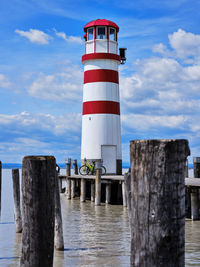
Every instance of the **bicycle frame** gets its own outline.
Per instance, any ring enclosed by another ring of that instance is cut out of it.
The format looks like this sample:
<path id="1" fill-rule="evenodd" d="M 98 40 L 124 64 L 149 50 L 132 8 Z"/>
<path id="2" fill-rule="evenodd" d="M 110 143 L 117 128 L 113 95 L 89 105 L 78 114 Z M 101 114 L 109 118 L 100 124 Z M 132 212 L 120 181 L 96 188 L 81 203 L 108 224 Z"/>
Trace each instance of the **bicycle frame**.
<path id="1" fill-rule="evenodd" d="M 89 164 L 86 160 L 85 165 L 88 166 L 89 170 L 90 168 L 91 173 L 93 173 L 95 166 L 92 162 L 92 164 Z"/>

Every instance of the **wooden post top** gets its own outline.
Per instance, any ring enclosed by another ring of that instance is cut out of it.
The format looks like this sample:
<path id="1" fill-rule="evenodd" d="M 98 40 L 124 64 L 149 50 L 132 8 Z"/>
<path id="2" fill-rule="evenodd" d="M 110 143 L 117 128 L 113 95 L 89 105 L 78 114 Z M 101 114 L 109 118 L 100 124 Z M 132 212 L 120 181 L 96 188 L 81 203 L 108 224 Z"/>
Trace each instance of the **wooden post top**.
<path id="1" fill-rule="evenodd" d="M 30 156 L 26 156 L 22 159 L 25 160 L 48 160 L 53 159 L 54 161 L 55 157 L 50 155 L 51 156 L 37 155 L 39 156 L 31 155 Z"/>

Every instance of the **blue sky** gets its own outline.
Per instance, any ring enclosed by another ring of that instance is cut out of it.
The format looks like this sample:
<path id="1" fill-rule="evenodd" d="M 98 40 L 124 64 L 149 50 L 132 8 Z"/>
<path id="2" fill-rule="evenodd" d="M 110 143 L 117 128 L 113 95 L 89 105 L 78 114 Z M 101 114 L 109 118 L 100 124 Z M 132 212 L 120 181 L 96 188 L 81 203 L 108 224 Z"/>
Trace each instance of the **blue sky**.
<path id="1" fill-rule="evenodd" d="M 0 161 L 9 163 L 13 162 L 20 163 L 24 155 L 35 154 L 51 154 L 55 156 L 58 162 L 64 162 L 65 158 L 69 157 L 80 160 L 81 126 L 83 67 L 81 63 L 81 57 L 84 53 L 83 28 L 89 21 L 100 18 L 104 18 L 114 21 L 120 27 L 119 36 L 119 47 L 127 47 L 127 63 L 120 67 L 120 85 L 122 136 L 123 162 L 129 162 L 129 141 L 134 139 L 171 138 L 185 138 L 189 140 L 192 156 L 200 156 L 199 146 L 200 140 L 200 20 L 199 12 L 200 6 L 199 0 L 167 0 L 103 1 L 35 0 L 1 0 L 0 7 L 0 141 Z"/>

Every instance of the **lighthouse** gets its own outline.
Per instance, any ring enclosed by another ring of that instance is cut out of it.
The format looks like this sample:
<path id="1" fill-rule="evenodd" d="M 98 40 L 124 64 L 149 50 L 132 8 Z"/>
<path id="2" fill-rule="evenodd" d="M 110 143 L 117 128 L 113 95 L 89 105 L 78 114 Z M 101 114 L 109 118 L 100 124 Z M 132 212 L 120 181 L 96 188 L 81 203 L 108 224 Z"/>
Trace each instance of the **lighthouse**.
<path id="1" fill-rule="evenodd" d="M 88 23 L 84 28 L 85 34 L 85 53 L 82 57 L 82 62 L 84 66 L 83 104 L 82 115 L 82 129 L 81 152 L 81 162 L 86 158 L 89 161 L 102 161 L 104 166 L 106 167 L 106 173 L 111 174 L 121 174 L 122 170 L 121 134 L 120 113 L 119 79 L 118 70 L 119 64 L 123 62 L 123 60 L 118 53 L 118 34 L 119 28 L 114 22 L 104 19 L 98 19 Z"/>

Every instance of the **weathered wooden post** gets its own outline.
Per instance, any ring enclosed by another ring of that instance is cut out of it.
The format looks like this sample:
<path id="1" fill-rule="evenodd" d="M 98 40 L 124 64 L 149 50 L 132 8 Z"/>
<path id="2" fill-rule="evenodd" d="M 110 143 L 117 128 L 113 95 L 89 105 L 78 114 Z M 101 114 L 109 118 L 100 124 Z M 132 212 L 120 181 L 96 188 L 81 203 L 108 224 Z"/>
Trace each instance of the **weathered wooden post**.
<path id="1" fill-rule="evenodd" d="M 78 169 L 77 160 L 73 160 L 73 166 L 74 174 L 77 175 L 78 175 Z"/>
<path id="2" fill-rule="evenodd" d="M 122 181 L 122 191 L 123 205 L 125 207 L 127 207 L 127 200 L 126 196 L 125 183 L 126 182 Z"/>
<path id="3" fill-rule="evenodd" d="M 95 162 L 96 175 L 95 186 L 95 205 L 101 205 L 101 174 L 102 170 L 101 169 L 102 163 L 100 162 Z"/>
<path id="4" fill-rule="evenodd" d="M 59 188 L 58 179 L 58 172 L 56 172 L 55 190 L 55 223 L 54 242 L 54 246 L 56 249 L 57 250 L 64 250 L 63 230 L 62 221 L 61 207 L 60 200 Z"/>
<path id="5" fill-rule="evenodd" d="M 80 202 L 85 202 L 86 200 L 86 180 L 83 178 L 81 178 L 81 183 L 80 198 Z"/>
<path id="6" fill-rule="evenodd" d="M 111 183 L 107 183 L 106 186 L 106 193 L 105 202 L 106 204 L 110 204 L 111 202 Z"/>
<path id="7" fill-rule="evenodd" d="M 193 166 L 194 174 L 194 178 L 200 178 L 200 157 L 193 157 Z"/>
<path id="8" fill-rule="evenodd" d="M 16 233 L 21 233 L 22 231 L 22 220 L 21 216 L 20 199 L 20 184 L 19 173 L 19 169 L 12 169 L 12 173 L 13 189 L 14 207 L 14 213 L 15 225 Z"/>
<path id="9" fill-rule="evenodd" d="M 192 220 L 199 220 L 199 189 L 197 188 L 191 188 L 191 216 Z M 194 157 L 193 160 L 193 166 L 194 174 L 194 178 L 200 178 L 200 157 Z"/>
<path id="10" fill-rule="evenodd" d="M 54 235 L 55 209 L 55 187 L 56 165 L 56 159 L 52 156 L 27 156 L 23 158 L 22 175 L 22 183 L 23 205 L 23 212 L 22 221 L 23 225 L 22 238 L 22 253 L 20 267 L 31 267 L 35 266 L 40 267 L 44 266 L 53 267 Z"/>
<path id="11" fill-rule="evenodd" d="M 91 181 L 91 201 L 94 202 L 95 200 L 95 185 L 94 181 Z"/>
<path id="12" fill-rule="evenodd" d="M 58 175 L 57 176 L 59 188 L 59 193 L 62 193 L 62 180 L 63 179 L 59 178 L 60 169 L 59 165 L 56 164 L 56 172 Z"/>
<path id="13" fill-rule="evenodd" d="M 71 179 L 71 198 L 75 198 L 75 193 L 76 185 L 76 181 L 73 179 Z M 78 171 L 77 160 L 73 160 L 73 166 L 74 174 L 77 175 L 78 173 Z"/>
<path id="14" fill-rule="evenodd" d="M 124 174 L 124 181 L 126 196 L 127 203 L 127 207 L 129 211 L 130 214 L 131 206 L 131 181 L 130 168 L 129 171 Z"/>
<path id="15" fill-rule="evenodd" d="M 136 140 L 130 142 L 131 176 L 131 208 L 130 212 L 131 232 L 131 267 L 142 267 L 151 266 L 158 267 L 162 266 L 169 267 L 184 267 L 185 225 L 185 169 L 187 157 L 190 153 L 187 140 Z"/>
<path id="16" fill-rule="evenodd" d="M 67 177 L 71 176 L 71 158 L 69 158 L 65 160 L 66 166 L 66 177 L 67 175 L 66 180 L 66 195 L 67 199 L 71 199 L 71 179 Z"/>

